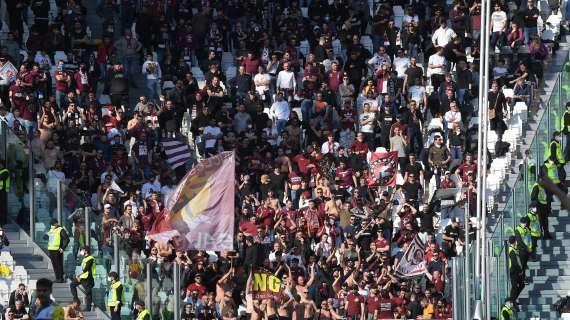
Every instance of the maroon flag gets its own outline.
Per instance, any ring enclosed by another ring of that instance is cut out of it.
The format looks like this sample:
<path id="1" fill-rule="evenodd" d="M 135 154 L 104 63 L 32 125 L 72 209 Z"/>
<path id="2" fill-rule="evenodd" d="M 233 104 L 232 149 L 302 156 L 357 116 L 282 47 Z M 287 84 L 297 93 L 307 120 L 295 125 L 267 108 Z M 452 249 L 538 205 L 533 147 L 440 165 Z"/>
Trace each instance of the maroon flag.
<path id="1" fill-rule="evenodd" d="M 170 198 L 163 211 L 154 223 L 149 235 L 151 239 L 164 243 L 173 240 L 177 248 L 189 250 L 210 250 L 214 251 L 227 250 L 233 250 L 234 227 L 235 175 L 235 157 L 233 152 L 223 152 L 213 157 L 205 159 L 199 163 L 183 178 Z"/>
<path id="2" fill-rule="evenodd" d="M 368 182 L 369 186 L 395 186 L 397 177 L 398 167 L 398 154 L 396 150 L 391 152 L 376 152 L 372 153 L 369 163 L 369 171 Z"/>

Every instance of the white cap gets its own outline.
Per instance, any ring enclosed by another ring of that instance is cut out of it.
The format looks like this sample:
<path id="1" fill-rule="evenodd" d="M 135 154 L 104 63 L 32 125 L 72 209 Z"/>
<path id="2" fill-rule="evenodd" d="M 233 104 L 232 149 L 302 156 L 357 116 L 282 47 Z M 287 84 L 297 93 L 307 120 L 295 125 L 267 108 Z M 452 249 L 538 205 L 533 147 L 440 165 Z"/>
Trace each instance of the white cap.
<path id="1" fill-rule="evenodd" d="M 104 208 L 107 209 L 111 208 L 111 205 L 110 204 L 106 204 L 105 203 Z"/>

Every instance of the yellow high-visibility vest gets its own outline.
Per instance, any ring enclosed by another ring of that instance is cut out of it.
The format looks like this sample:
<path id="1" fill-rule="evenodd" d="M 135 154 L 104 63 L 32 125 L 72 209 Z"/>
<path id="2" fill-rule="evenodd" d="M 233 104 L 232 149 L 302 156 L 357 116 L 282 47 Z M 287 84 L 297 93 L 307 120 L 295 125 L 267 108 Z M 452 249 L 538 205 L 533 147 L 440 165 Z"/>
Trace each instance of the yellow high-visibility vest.
<path id="1" fill-rule="evenodd" d="M 48 245 L 48 250 L 51 251 L 56 251 L 60 249 L 61 241 L 61 231 L 63 228 L 59 226 L 58 227 L 52 226 L 48 232 L 48 238 L 49 236 Z"/>
<path id="2" fill-rule="evenodd" d="M 547 198 L 546 193 L 544 189 L 540 184 L 536 183 L 534 183 L 533 188 L 538 188 L 538 196 L 537 194 L 538 199 L 537 199 L 540 204 L 542 204 L 546 205 L 547 203 Z"/>
<path id="3" fill-rule="evenodd" d="M 538 216 L 536 213 L 528 212 L 527 217 L 529 218 L 530 222 L 530 233 L 532 237 L 540 237 L 542 234 L 539 221 Z"/>
<path id="4" fill-rule="evenodd" d="M 562 150 L 560 142 L 556 141 L 557 140 L 552 140 L 550 143 L 548 148 L 545 153 L 545 159 L 547 159 L 551 157 L 551 149 L 554 144 L 555 147 L 555 154 L 554 156 L 559 164 L 564 164 L 566 163 Z"/>
<path id="5" fill-rule="evenodd" d="M 147 314 L 148 316 L 149 314 L 149 319 L 152 320 L 152 317 L 147 309 L 146 309 L 142 310 L 142 311 L 138 313 L 136 320 L 143 320 Z"/>
<path id="6" fill-rule="evenodd" d="M 510 308 L 506 306 L 503 306 L 501 309 L 500 320 L 506 320 L 503 315 L 503 312 L 506 311 L 509 315 L 509 320 L 514 320 L 514 311 Z"/>
<path id="7" fill-rule="evenodd" d="M 530 231 L 529 229 L 520 225 L 519 224 L 516 228 L 516 231 L 518 231 L 522 239 L 524 244 L 529 252 L 533 251 L 532 250 L 532 243 Z"/>
<path id="8" fill-rule="evenodd" d="M 96 273 L 96 263 L 93 256 L 89 255 L 83 259 L 81 265 L 83 271 L 85 268 L 85 267 L 89 261 L 93 260 L 90 273 L 91 273 L 91 276 L 93 279 Z M 88 279 L 89 277 L 89 272 L 85 272 L 87 273 L 83 273 L 78 277 L 81 279 Z"/>
<path id="9" fill-rule="evenodd" d="M 117 294 L 117 289 L 122 285 L 120 281 L 116 281 L 116 282 L 112 284 L 110 289 L 108 295 L 107 303 L 109 307 L 113 307 L 117 306 L 120 301 L 121 304 L 123 300 L 123 296 L 123 292 L 119 298 Z"/>
<path id="10" fill-rule="evenodd" d="M 558 169 L 556 165 L 552 163 L 546 161 L 545 166 L 547 169 L 547 175 L 550 180 L 554 183 L 556 184 L 560 183 L 560 181 L 558 173 Z"/>

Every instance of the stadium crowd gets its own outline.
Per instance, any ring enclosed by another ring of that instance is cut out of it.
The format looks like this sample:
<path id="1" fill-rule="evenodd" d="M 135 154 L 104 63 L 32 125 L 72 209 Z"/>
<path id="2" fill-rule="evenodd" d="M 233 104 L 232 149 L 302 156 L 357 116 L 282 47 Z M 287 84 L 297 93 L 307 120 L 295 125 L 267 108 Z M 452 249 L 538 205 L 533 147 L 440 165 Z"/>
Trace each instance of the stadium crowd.
<path id="1" fill-rule="evenodd" d="M 476 98 L 479 90 L 480 1 L 372 1 L 346 0 L 324 1 L 235 1 L 143 0 L 99 0 L 97 27 L 87 17 L 88 11 L 79 0 L 56 0 L 57 14 L 50 16 L 50 0 L 9 0 L 5 33 L 0 52 L 0 68 L 10 62 L 17 68 L 16 80 L 0 79 L 0 118 L 26 143 L 48 172 L 47 179 L 61 179 L 92 208 L 92 220 L 100 222 L 95 236 L 103 253 L 112 253 L 112 232 L 119 232 L 131 262 L 151 260 L 156 267 L 153 278 L 159 287 L 173 262 L 182 266 L 183 319 L 451 319 L 450 259 L 462 252 L 465 244 L 463 205 L 470 201 L 470 215 L 474 217 L 477 179 Z M 236 235 L 234 252 L 186 251 L 148 241 L 146 236 L 178 182 L 196 161 L 232 149 L 236 154 Z M 538 10 L 534 0 L 511 6 L 494 1 L 492 17 L 493 82 L 489 94 L 492 129 L 501 137 L 516 101 L 530 102 L 532 87 L 542 78 L 542 64 L 555 49 L 563 13 L 554 3 L 548 12 Z M 253 299 L 247 285 L 250 270 L 261 266 L 283 280 L 284 291 L 279 299 Z M 407 248 L 421 238 L 425 270 L 412 275 L 397 271 Z M 189 143 L 193 158 L 174 170 L 161 142 L 168 138 Z M 374 173 L 373 153 L 397 151 L 397 159 L 384 167 L 397 183 L 385 187 Z M 434 190 L 465 187 L 468 191 L 452 206 L 433 199 Z M 153 317 L 169 317 L 153 300 Z M 80 238 L 82 225 L 77 220 L 69 237 Z M 30 8 L 34 15 L 34 24 L 24 28 Z M 478 224 L 469 218 L 472 239 Z M 502 91 L 512 89 L 508 98 Z"/>

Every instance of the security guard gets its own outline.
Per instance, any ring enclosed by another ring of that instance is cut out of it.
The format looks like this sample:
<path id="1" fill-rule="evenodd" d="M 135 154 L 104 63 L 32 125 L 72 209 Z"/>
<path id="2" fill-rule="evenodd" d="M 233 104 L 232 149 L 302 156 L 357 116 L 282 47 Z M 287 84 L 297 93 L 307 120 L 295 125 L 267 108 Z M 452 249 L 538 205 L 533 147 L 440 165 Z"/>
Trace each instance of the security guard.
<path id="1" fill-rule="evenodd" d="M 540 226 L 542 230 L 542 234 L 545 239 L 552 239 L 550 232 L 549 234 L 548 218 L 549 214 L 548 205 L 548 199 L 546 190 L 538 183 L 534 183 L 531 190 L 531 202 L 535 205 L 536 209 L 539 219 Z"/>
<path id="2" fill-rule="evenodd" d="M 501 309 L 500 320 L 515 320 L 516 318 L 513 306 L 513 301 L 509 298 L 507 298 L 504 305 Z"/>
<path id="3" fill-rule="evenodd" d="M 545 161 L 541 167 L 539 172 L 539 176 L 542 177 L 546 176 L 554 183 L 559 186 L 561 185 L 561 180 L 558 168 L 552 157 L 548 157 Z M 553 199 L 553 194 L 546 190 L 547 213 L 551 211 L 551 206 Z"/>
<path id="4" fill-rule="evenodd" d="M 527 216 L 529 220 L 529 225 L 531 238 L 532 248 L 530 255 L 531 260 L 535 261 L 537 260 L 536 253 L 537 248 L 537 243 L 538 239 L 542 236 L 541 227 L 539 222 L 539 218 L 537 213 L 537 209 L 535 205 L 531 204 L 528 211 Z"/>
<path id="5" fill-rule="evenodd" d="M 566 173 L 564 167 L 566 161 L 562 149 L 561 145 L 561 141 L 562 137 L 560 131 L 556 131 L 553 133 L 553 137 L 551 141 L 548 149 L 545 155 L 545 159 L 550 158 L 556 165 L 558 169 L 558 174 L 560 182 L 564 182 L 566 178 Z M 565 186 L 559 183 L 561 187 L 565 190 Z"/>
<path id="6" fill-rule="evenodd" d="M 152 318 L 149 311 L 145 308 L 145 304 L 144 301 L 138 301 L 135 303 L 135 307 L 137 311 L 137 315 L 136 320 L 152 320 Z"/>
<path id="7" fill-rule="evenodd" d="M 94 258 L 91 254 L 90 247 L 86 246 L 80 249 L 80 255 L 84 257 L 81 263 L 82 270 L 80 274 L 71 282 L 70 287 L 71 292 L 74 298 L 78 299 L 77 290 L 77 286 L 82 285 L 85 291 L 86 297 L 86 306 L 84 311 L 90 311 L 92 303 L 92 290 L 94 286 L 94 277 L 96 273 L 96 263 Z"/>
<path id="8" fill-rule="evenodd" d="M 563 114 L 561 121 L 561 130 L 564 134 L 566 138 L 566 145 L 564 149 L 564 157 L 566 161 L 570 161 L 570 102 L 566 102 L 566 109 L 564 113 Z"/>
<path id="9" fill-rule="evenodd" d="M 58 220 L 54 218 L 51 221 L 51 227 L 47 234 L 43 236 L 45 240 L 48 240 L 48 251 L 54 270 L 56 277 L 56 282 L 62 283 L 65 282 L 63 275 L 63 253 L 67 246 L 69 242 L 69 237 L 67 233 L 59 224 Z"/>
<path id="10" fill-rule="evenodd" d="M 107 302 L 110 312 L 112 320 L 121 320 L 121 309 L 123 298 L 123 286 L 119 280 L 119 275 L 113 271 L 108 274 L 108 280 L 111 284 L 108 293 Z"/>
<path id="11" fill-rule="evenodd" d="M 52 286 L 52 281 L 48 279 L 43 278 L 37 280 L 36 285 L 36 297 L 39 301 L 40 305 L 37 309 L 35 315 L 32 319 L 39 320 L 64 320 L 64 309 L 51 300 Z"/>
<path id="12" fill-rule="evenodd" d="M 520 223 L 515 229 L 515 235 L 520 256 L 523 268 L 523 274 L 527 267 L 528 257 L 532 250 L 532 239 L 529 226 L 530 222 L 527 216 L 520 218 Z"/>
<path id="13" fill-rule="evenodd" d="M 511 287 L 510 296 L 511 301 L 516 301 L 520 293 L 523 289 L 525 284 L 525 278 L 524 271 L 522 263 L 517 245 L 517 241 L 514 235 L 509 238 L 508 257 L 509 255 L 509 271 L 511 283 Z"/>
<path id="14" fill-rule="evenodd" d="M 10 174 L 9 170 L 5 168 L 3 163 L 0 162 L 0 226 L 4 226 L 7 222 L 8 211 L 7 210 L 7 196 L 10 191 Z"/>

